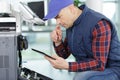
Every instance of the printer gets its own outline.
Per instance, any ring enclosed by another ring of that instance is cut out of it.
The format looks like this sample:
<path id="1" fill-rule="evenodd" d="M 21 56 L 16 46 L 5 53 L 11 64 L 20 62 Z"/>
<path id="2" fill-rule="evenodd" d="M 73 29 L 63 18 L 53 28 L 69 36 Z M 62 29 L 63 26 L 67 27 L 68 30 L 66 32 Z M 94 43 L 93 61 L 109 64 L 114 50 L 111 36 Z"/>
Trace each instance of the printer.
<path id="1" fill-rule="evenodd" d="M 20 7 L 18 11 L 15 11 L 11 4 L 7 2 L 3 1 L 0 1 L 0 6 L 1 4 L 0 11 L 0 80 L 18 80 L 19 75 L 18 56 L 18 46 L 17 42 L 18 42 L 17 36 L 21 34 L 22 30 L 21 32 L 21 23 L 23 19 L 23 18 L 24 16 L 25 18 L 27 14 L 27 18 L 24 19 L 25 20 L 30 22 L 31 23 L 35 23 L 40 24 L 44 23 L 44 21 L 36 16 L 33 12 L 32 15 L 30 12 L 32 12 L 29 8 L 28 6 L 23 3 L 19 3 Z"/>

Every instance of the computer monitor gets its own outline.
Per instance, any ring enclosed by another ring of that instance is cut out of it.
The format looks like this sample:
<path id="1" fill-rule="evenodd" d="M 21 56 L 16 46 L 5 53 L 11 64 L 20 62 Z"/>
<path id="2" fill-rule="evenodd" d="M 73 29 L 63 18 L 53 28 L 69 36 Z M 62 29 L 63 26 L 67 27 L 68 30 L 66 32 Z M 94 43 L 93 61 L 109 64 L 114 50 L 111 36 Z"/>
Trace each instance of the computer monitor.
<path id="1" fill-rule="evenodd" d="M 26 21 L 38 24 L 43 24 L 45 22 L 38 16 L 37 15 L 27 4 L 26 4 L 22 2 L 20 2 L 20 7 L 21 15 L 25 21 Z"/>
<path id="2" fill-rule="evenodd" d="M 45 10 L 44 5 L 45 5 L 44 1 L 37 1 L 35 2 L 28 2 L 28 5 L 37 16 L 42 19 L 43 18 L 45 14 Z"/>

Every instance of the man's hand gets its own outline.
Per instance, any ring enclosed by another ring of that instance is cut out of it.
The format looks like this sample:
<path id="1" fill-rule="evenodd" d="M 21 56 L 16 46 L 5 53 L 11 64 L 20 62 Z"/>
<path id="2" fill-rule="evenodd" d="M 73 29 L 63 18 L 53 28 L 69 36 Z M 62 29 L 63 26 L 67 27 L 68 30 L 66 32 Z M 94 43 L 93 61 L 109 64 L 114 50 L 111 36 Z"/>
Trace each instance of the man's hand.
<path id="1" fill-rule="evenodd" d="M 69 66 L 67 61 L 64 61 L 66 60 L 56 55 L 51 56 L 53 57 L 57 60 L 54 60 L 46 56 L 45 57 L 51 64 L 54 68 L 59 69 L 64 69 L 68 70 Z"/>
<path id="2" fill-rule="evenodd" d="M 55 30 L 52 31 L 50 36 L 53 42 L 55 42 L 55 44 L 57 47 L 60 43 L 61 45 L 62 39 L 62 31 L 60 27 L 61 26 L 56 26 Z"/>

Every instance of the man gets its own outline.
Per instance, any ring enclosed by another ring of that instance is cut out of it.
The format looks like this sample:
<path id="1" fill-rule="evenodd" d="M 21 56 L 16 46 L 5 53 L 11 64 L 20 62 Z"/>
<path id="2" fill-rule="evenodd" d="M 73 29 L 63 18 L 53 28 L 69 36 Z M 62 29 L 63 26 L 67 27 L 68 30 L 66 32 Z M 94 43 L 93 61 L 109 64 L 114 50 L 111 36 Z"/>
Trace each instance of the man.
<path id="1" fill-rule="evenodd" d="M 120 43 L 117 36 L 117 31 L 116 33 L 115 27 L 108 18 L 107 18 L 103 15 L 92 10 L 87 7 L 88 6 L 83 5 L 78 8 L 73 5 L 73 1 L 71 0 L 51 0 L 49 4 L 49 9 L 48 13 L 44 18 L 44 20 L 49 20 L 47 19 L 55 18 L 57 23 L 55 30 L 53 30 L 51 34 L 51 38 L 54 44 L 55 50 L 58 56 L 53 55 L 54 58 L 56 58 L 56 60 L 53 60 L 45 56 L 46 59 L 51 63 L 54 68 L 59 69 L 65 69 L 71 72 L 77 72 L 76 77 L 75 75 L 74 80 L 120 80 Z M 68 62 L 64 60 L 71 54 L 75 57 L 76 61 L 77 62 Z M 60 26 L 62 26 L 66 28 L 66 36 L 65 40 L 62 40 L 62 32 Z"/>

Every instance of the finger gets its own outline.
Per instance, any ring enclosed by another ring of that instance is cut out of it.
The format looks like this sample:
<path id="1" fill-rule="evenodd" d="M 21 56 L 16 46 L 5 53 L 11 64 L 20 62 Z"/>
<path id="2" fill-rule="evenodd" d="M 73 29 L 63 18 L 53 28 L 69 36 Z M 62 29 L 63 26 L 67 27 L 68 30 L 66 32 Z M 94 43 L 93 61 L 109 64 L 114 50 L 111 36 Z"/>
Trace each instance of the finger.
<path id="1" fill-rule="evenodd" d="M 60 31 L 61 33 L 61 29 L 59 25 L 55 27 L 57 28 L 55 29 L 59 35 Z"/>
<path id="2" fill-rule="evenodd" d="M 57 34 L 58 36 L 62 36 L 62 32 L 61 29 L 59 30 L 57 30 Z"/>
<path id="3" fill-rule="evenodd" d="M 60 34 L 62 32 L 60 26 L 57 26 L 56 29 L 57 33 Z"/>
<path id="4" fill-rule="evenodd" d="M 53 36 L 55 41 L 57 41 L 58 36 L 55 30 L 53 34 L 55 34 Z"/>
<path id="5" fill-rule="evenodd" d="M 62 34 L 60 33 L 58 37 L 59 42 L 61 39 L 62 41 Z"/>
<path id="6" fill-rule="evenodd" d="M 53 58 L 58 59 L 60 57 L 58 56 L 54 54 L 55 55 L 52 55 Z"/>
<path id="7" fill-rule="evenodd" d="M 57 27 L 56 33 L 57 35 L 57 40 L 61 40 L 62 36 L 62 31 L 60 27 Z"/>
<path id="8" fill-rule="evenodd" d="M 57 25 L 55 29 L 58 30 L 60 30 L 60 25 Z"/>
<path id="9" fill-rule="evenodd" d="M 51 31 L 50 37 L 51 35 L 51 39 L 55 42 L 57 41 L 57 35 L 55 29 L 52 33 Z"/>

